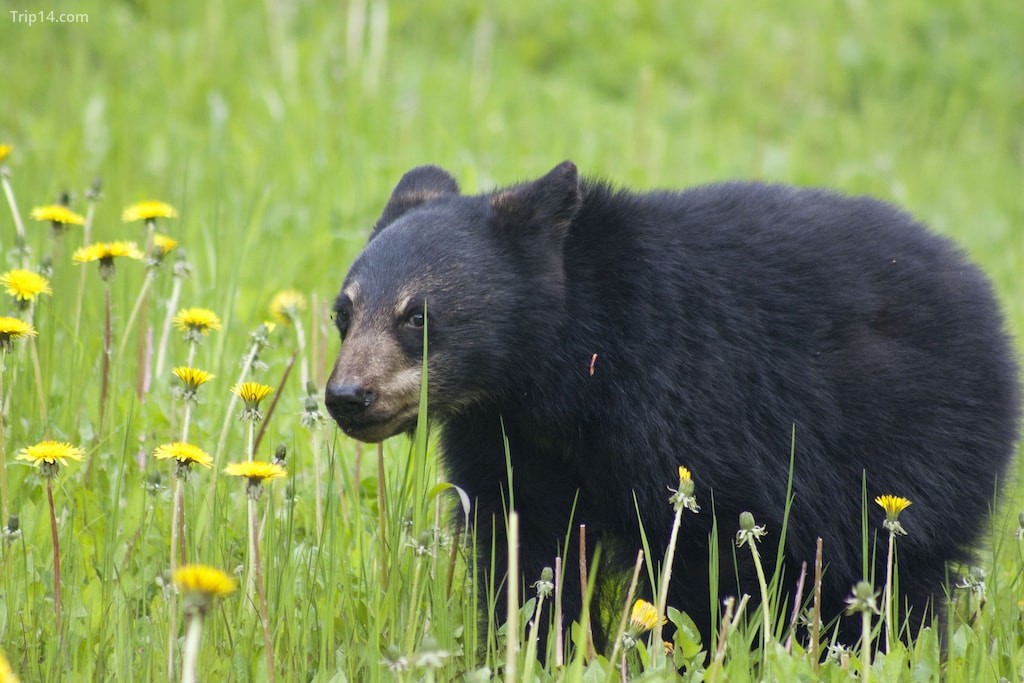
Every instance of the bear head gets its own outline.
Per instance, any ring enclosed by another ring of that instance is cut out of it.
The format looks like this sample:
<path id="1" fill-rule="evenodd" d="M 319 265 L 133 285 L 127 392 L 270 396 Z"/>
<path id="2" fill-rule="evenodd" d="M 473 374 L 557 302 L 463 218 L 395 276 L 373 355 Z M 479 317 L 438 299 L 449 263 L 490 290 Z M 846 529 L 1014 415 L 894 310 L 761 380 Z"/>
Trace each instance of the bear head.
<path id="1" fill-rule="evenodd" d="M 330 414 L 347 434 L 362 441 L 376 442 L 415 427 L 420 399 L 424 346 L 426 340 L 428 403 L 431 418 L 442 420 L 482 401 L 499 400 L 503 393 L 522 391 L 524 372 L 552 343 L 564 322 L 566 306 L 564 255 L 565 241 L 583 200 L 576 166 L 566 161 L 538 180 L 478 196 L 462 196 L 455 180 L 442 169 L 428 165 L 411 170 L 399 181 L 373 230 L 368 243 L 352 265 L 335 300 L 334 319 L 343 343 L 324 394 Z"/>

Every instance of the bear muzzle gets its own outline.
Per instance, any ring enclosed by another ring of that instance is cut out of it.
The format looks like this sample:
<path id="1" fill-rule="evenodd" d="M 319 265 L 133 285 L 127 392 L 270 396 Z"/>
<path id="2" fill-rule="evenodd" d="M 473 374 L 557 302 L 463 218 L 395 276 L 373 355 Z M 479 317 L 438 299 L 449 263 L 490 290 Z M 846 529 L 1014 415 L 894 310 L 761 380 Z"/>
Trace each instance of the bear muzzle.
<path id="1" fill-rule="evenodd" d="M 356 384 L 340 384 L 328 383 L 325 392 L 325 403 L 332 416 L 337 420 L 353 417 L 366 411 L 373 404 L 374 393 Z"/>

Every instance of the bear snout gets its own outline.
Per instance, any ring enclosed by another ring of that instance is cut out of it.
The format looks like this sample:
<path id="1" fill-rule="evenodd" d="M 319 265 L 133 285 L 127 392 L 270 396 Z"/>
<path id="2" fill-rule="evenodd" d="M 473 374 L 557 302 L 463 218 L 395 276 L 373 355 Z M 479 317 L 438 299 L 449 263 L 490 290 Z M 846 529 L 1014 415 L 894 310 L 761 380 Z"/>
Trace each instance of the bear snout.
<path id="1" fill-rule="evenodd" d="M 373 402 L 374 392 L 356 384 L 328 383 L 325 392 L 325 404 L 333 417 L 340 422 L 357 416 L 367 410 Z"/>

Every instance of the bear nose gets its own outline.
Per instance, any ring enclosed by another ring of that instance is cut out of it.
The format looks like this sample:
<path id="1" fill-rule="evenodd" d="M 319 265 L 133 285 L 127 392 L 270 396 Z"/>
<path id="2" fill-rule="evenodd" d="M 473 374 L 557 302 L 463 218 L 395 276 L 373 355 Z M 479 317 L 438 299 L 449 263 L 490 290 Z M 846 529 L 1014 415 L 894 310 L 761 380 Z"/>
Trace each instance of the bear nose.
<path id="1" fill-rule="evenodd" d="M 361 386 L 356 384 L 328 384 L 325 391 L 325 404 L 333 415 L 343 417 L 352 417 L 360 413 L 371 405 L 373 398 L 373 392 L 365 389 Z"/>

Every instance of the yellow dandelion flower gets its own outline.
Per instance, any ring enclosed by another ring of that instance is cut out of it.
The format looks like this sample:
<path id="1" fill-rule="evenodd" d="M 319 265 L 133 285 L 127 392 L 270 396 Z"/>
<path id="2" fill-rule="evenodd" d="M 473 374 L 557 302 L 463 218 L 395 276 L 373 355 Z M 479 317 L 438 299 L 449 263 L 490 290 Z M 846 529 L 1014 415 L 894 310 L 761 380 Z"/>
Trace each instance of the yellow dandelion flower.
<path id="1" fill-rule="evenodd" d="M 26 337 L 33 337 L 37 335 L 35 328 L 29 323 L 14 317 L 4 316 L 0 316 L 0 351 L 7 351 L 11 348 L 13 341 Z"/>
<path id="2" fill-rule="evenodd" d="M 231 389 L 232 392 L 248 404 L 257 404 L 274 391 L 273 387 L 256 382 L 249 381 L 234 385 Z"/>
<path id="3" fill-rule="evenodd" d="M 0 275 L 0 283 L 4 288 L 7 294 L 13 297 L 18 302 L 31 303 L 41 294 L 52 295 L 49 280 L 36 272 L 20 269 L 14 269 Z"/>
<path id="4" fill-rule="evenodd" d="M 0 164 L 4 161 L 13 149 L 11 145 L 5 144 L 0 144 Z"/>
<path id="5" fill-rule="evenodd" d="M 180 592 L 187 594 L 197 594 L 210 598 L 218 598 L 228 596 L 237 589 L 237 583 L 233 577 L 223 571 L 209 566 L 197 564 L 180 566 L 173 574 L 173 581 Z"/>
<path id="6" fill-rule="evenodd" d="M 19 683 L 19 678 L 14 672 L 9 662 L 3 652 L 0 650 L 0 683 Z M 1 162 L 4 155 L 2 147 L 0 145 L 0 160 Z"/>
<path id="7" fill-rule="evenodd" d="M 193 391 L 197 390 L 200 386 L 206 383 L 216 376 L 204 370 L 196 368 L 181 366 L 173 369 L 172 373 L 184 384 L 186 389 Z"/>
<path id="8" fill-rule="evenodd" d="M 64 226 L 71 225 L 84 225 L 84 217 L 74 212 L 62 205 L 48 205 L 33 208 L 29 216 L 34 220 L 45 221 Z"/>
<path id="9" fill-rule="evenodd" d="M 897 519 L 900 513 L 912 504 L 908 499 L 893 495 L 886 494 L 875 498 L 875 503 L 882 507 L 886 514 L 888 519 L 894 520 Z"/>
<path id="10" fill-rule="evenodd" d="M 288 289 L 277 293 L 273 298 L 270 305 L 270 311 L 273 317 L 282 324 L 288 325 L 293 323 L 300 313 L 307 309 L 307 304 L 306 299 L 302 293 L 293 289 Z"/>
<path id="11" fill-rule="evenodd" d="M 174 459 L 181 465 L 188 465 L 197 464 L 207 468 L 212 468 L 213 458 L 200 448 L 191 444 L 183 442 L 173 442 L 158 446 L 154 452 L 154 456 L 158 459 Z"/>
<path id="12" fill-rule="evenodd" d="M 679 466 L 678 469 L 679 482 L 678 489 L 668 489 L 673 491 L 673 495 L 669 498 L 669 502 L 677 509 L 686 508 L 692 512 L 697 513 L 700 508 L 694 495 L 695 486 L 690 470 L 683 466 Z"/>
<path id="13" fill-rule="evenodd" d="M 890 494 L 886 494 L 875 497 L 875 502 L 886 512 L 886 518 L 883 522 L 883 527 L 892 534 L 906 535 L 906 531 L 902 526 L 898 519 L 900 514 L 908 507 L 912 504 L 908 499 Z"/>
<path id="14" fill-rule="evenodd" d="M 177 247 L 178 243 L 175 239 L 163 234 L 155 233 L 153 236 L 153 250 L 158 258 L 162 258 L 172 251 Z"/>
<path id="15" fill-rule="evenodd" d="M 257 461 L 247 461 L 249 462 L 235 463 L 228 464 L 223 471 L 226 475 L 243 477 L 249 480 L 250 484 L 261 484 L 265 481 L 287 476 L 287 470 L 279 464 Z"/>
<path id="16" fill-rule="evenodd" d="M 78 263 L 85 263 L 97 261 L 103 262 L 107 261 L 112 262 L 115 257 L 125 257 L 140 260 L 144 257 L 143 253 L 139 250 L 135 242 L 129 241 L 116 241 L 114 242 L 99 242 L 77 249 L 72 256 L 72 260 Z"/>
<path id="17" fill-rule="evenodd" d="M 177 328 L 184 331 L 201 335 L 206 335 L 211 330 L 217 330 L 221 329 L 221 322 L 218 316 L 212 311 L 205 308 L 193 307 L 180 310 L 175 316 L 172 321 Z"/>
<path id="18" fill-rule="evenodd" d="M 139 202 L 125 208 L 122 213 L 122 220 L 125 222 L 130 222 L 142 220 L 153 220 L 157 218 L 173 218 L 177 216 L 176 210 L 170 205 L 162 201 L 149 200 Z"/>
<path id="19" fill-rule="evenodd" d="M 83 461 L 86 453 L 80 448 L 67 443 L 45 440 L 36 444 L 21 449 L 15 459 L 23 461 L 40 468 L 45 465 L 65 465 L 67 460 Z"/>
<path id="20" fill-rule="evenodd" d="M 629 628 L 634 635 L 638 635 L 654 629 L 657 624 L 657 610 L 654 605 L 642 599 L 637 599 L 634 604 L 631 611 Z"/>

